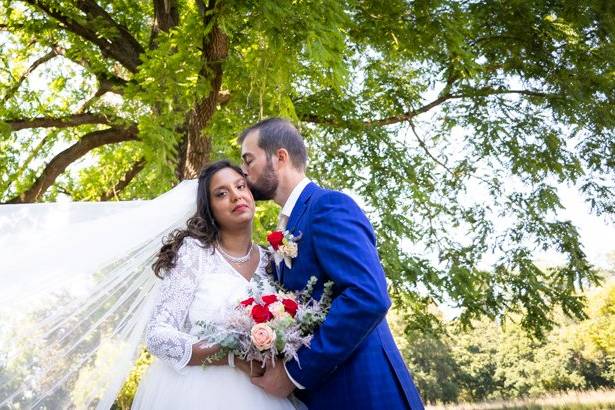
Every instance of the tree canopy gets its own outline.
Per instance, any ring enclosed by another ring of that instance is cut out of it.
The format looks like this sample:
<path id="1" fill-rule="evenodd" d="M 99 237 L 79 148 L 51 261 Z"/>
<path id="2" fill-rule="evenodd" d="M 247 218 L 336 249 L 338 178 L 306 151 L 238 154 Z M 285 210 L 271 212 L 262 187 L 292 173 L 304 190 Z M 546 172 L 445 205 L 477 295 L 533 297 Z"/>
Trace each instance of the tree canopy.
<path id="1" fill-rule="evenodd" d="M 584 320 L 571 320 L 557 313 L 559 325 L 547 333 L 545 338 L 541 340 L 529 337 L 519 325 L 507 320 L 503 324 L 498 321 L 483 319 L 475 323 L 473 329 L 462 330 L 453 322 L 446 323 L 439 334 L 411 331 L 402 336 L 400 331 L 403 326 L 398 316 L 392 315 L 391 319 L 399 344 L 423 398 L 427 402 L 476 402 L 486 400 L 509 399 L 542 396 L 559 392 L 601 389 L 611 389 L 615 387 L 615 355 L 612 349 L 613 343 L 604 342 L 614 339 L 615 311 L 613 307 L 615 300 L 615 277 L 611 276 L 604 287 L 591 290 L 588 295 L 589 301 L 586 311 L 588 318 Z"/>
<path id="2" fill-rule="evenodd" d="M 576 185 L 594 213 L 611 217 L 615 212 L 614 194 L 615 4 L 610 0 L 389 0 L 257 0 L 0 0 L 0 202 L 17 203 L 54 200 L 60 192 L 78 200 L 110 200 L 155 197 L 183 179 L 193 177 L 204 164 L 224 156 L 238 160 L 237 133 L 263 117 L 283 115 L 299 125 L 309 147 L 311 177 L 326 186 L 357 192 L 378 232 L 380 254 L 392 285 L 392 296 L 412 307 L 417 324 L 429 317 L 425 307 L 437 300 L 460 306 L 463 321 L 512 309 L 520 314 L 524 326 L 539 332 L 550 323 L 549 311 L 557 305 L 571 315 L 583 315 L 578 289 L 598 279 L 586 257 L 575 225 L 556 216 L 561 207 L 557 186 Z M 532 260 L 534 250 L 555 249 L 567 259 L 558 269 L 541 269 Z"/>

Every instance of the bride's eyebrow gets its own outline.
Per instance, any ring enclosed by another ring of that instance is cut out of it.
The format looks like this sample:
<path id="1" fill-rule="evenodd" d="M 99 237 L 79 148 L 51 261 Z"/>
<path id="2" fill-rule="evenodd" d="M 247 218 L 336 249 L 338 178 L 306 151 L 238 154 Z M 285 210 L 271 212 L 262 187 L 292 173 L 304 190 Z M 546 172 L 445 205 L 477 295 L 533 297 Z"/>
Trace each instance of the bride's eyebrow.
<path id="1" fill-rule="evenodd" d="M 212 187 L 212 192 L 215 192 L 222 189 L 227 189 L 228 185 L 229 184 L 225 184 L 217 186 L 213 188 Z"/>
<path id="2" fill-rule="evenodd" d="M 241 177 L 238 177 L 233 183 L 225 184 L 220 185 L 213 188 L 211 192 L 215 192 L 222 189 L 227 189 L 229 185 L 234 184 L 244 183 L 245 182 L 245 178 Z"/>

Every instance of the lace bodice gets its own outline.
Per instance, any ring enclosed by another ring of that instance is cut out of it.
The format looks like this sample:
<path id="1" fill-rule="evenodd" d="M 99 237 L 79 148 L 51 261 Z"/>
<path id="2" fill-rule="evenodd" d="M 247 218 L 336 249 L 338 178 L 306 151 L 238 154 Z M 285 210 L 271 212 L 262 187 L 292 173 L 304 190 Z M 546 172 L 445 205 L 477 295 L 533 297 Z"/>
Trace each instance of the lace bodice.
<path id="1" fill-rule="evenodd" d="M 176 266 L 166 274 L 160 284 L 159 291 L 150 320 L 146 328 L 146 342 L 149 352 L 170 364 L 174 368 L 179 371 L 186 366 L 191 357 L 192 345 L 198 341 L 196 334 L 198 329 L 193 325 L 200 320 L 214 322 L 219 317 L 218 313 L 226 306 L 237 303 L 247 296 L 249 282 L 240 274 L 216 251 L 212 253 L 211 247 L 204 249 L 197 240 L 187 237 L 178 252 Z M 253 276 L 252 280 L 259 276 L 266 275 L 264 268 L 267 260 L 265 252 L 259 248 L 261 258 L 257 269 Z"/>

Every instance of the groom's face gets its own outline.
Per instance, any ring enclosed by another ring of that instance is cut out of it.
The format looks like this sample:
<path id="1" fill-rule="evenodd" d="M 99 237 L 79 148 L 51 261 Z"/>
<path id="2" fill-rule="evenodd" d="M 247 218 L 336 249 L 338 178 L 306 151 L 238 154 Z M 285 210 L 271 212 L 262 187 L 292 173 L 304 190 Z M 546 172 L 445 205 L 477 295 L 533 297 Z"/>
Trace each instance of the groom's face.
<path id="1" fill-rule="evenodd" d="M 246 175 L 246 178 L 255 200 L 269 200 L 274 198 L 279 183 L 277 174 L 273 164 L 273 160 L 271 156 L 267 156 L 266 152 L 258 146 L 258 131 L 254 131 L 247 135 L 242 144 L 242 159 L 243 161 L 242 168 Z"/>

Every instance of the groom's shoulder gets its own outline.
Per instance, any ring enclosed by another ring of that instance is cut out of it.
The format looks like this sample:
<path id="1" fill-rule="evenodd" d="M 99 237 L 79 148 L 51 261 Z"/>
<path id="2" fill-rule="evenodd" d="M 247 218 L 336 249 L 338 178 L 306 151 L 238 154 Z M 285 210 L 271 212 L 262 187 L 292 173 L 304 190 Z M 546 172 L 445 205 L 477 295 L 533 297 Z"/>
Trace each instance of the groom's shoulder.
<path id="1" fill-rule="evenodd" d="M 360 209 L 356 201 L 349 195 L 340 191 L 319 187 L 318 188 L 312 198 L 313 208 L 318 209 L 322 207 L 326 208 L 337 207 L 349 209 Z"/>

